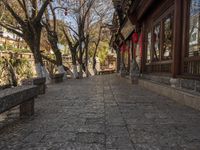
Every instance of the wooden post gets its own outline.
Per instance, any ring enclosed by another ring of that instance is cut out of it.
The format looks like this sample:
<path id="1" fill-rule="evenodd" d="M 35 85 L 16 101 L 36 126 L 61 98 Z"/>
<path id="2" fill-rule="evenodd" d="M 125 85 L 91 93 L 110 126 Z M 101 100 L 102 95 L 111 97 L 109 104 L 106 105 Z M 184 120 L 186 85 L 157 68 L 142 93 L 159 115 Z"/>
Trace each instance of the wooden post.
<path id="1" fill-rule="evenodd" d="M 128 39 L 128 70 L 127 70 L 130 74 L 130 65 L 131 61 L 130 54 L 130 49 L 131 45 L 130 47 L 131 43 L 131 40 Z"/>
<path id="2" fill-rule="evenodd" d="M 183 1 L 181 0 L 175 0 L 175 4 L 174 21 L 174 31 L 173 38 L 174 36 L 173 43 L 173 55 L 172 72 L 172 77 L 175 78 L 180 74 L 181 62 L 181 54 L 182 46 L 181 48 L 182 42 L 182 37 L 181 39 L 182 35 L 182 26 L 183 22 L 182 11 Z"/>
<path id="3" fill-rule="evenodd" d="M 142 32 L 141 32 L 143 35 L 142 39 L 143 37 L 142 41 L 143 39 L 142 48 L 142 52 L 141 67 L 141 71 L 140 69 L 141 72 L 139 73 L 143 73 L 147 70 L 145 70 L 146 62 L 146 57 L 147 59 L 146 55 L 147 49 L 146 44 L 147 46 L 146 41 L 149 40 L 144 38 L 149 38 L 145 35 L 147 35 L 147 30 L 146 32 L 145 24 L 142 24 Z"/>

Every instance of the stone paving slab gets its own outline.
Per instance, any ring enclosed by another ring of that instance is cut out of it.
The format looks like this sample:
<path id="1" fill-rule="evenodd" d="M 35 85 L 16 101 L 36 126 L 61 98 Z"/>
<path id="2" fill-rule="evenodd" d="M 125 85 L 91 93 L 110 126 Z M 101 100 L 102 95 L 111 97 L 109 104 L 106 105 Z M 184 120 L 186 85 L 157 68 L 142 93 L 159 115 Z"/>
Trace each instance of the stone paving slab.
<path id="1" fill-rule="evenodd" d="M 200 112 L 185 106 L 179 104 L 167 98 L 146 90 L 136 85 L 131 85 L 126 80 L 121 78 L 116 75 L 107 75 L 103 76 L 98 76 L 87 79 L 77 80 L 68 80 L 60 84 L 49 85 L 48 89 L 46 94 L 36 98 L 35 115 L 29 119 L 19 120 L 18 112 L 18 108 L 0 115 L 0 150 L 200 150 Z"/>

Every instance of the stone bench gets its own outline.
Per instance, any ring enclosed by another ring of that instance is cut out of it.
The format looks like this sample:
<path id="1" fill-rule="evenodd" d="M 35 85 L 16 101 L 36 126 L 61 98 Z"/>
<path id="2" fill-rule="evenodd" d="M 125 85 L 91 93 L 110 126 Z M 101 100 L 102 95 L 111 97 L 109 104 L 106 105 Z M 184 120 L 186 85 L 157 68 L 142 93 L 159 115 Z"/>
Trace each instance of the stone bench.
<path id="1" fill-rule="evenodd" d="M 0 91 L 0 113 L 2 113 L 10 109 L 19 105 L 20 105 L 20 117 L 25 117 L 32 116 L 34 113 L 34 98 L 37 97 L 38 91 L 37 86 L 18 86 L 20 87 L 16 87 L 7 89 Z"/>
<path id="2" fill-rule="evenodd" d="M 116 73 L 115 72 L 115 70 L 102 70 L 98 72 L 99 75 L 110 74 Z"/>
<path id="3" fill-rule="evenodd" d="M 11 88 L 11 85 L 9 84 L 5 85 L 0 86 L 0 90 L 5 90 L 3 89 Z"/>
<path id="4" fill-rule="evenodd" d="M 64 74 L 55 74 L 50 76 L 52 81 L 52 83 L 58 83 L 63 82 L 63 80 Z"/>
<path id="5" fill-rule="evenodd" d="M 46 83 L 45 85 L 46 81 L 46 78 L 44 77 L 35 77 L 37 78 L 26 79 L 22 81 L 22 85 L 36 85 L 38 88 L 39 93 L 37 94 L 45 94 L 46 88 Z"/>

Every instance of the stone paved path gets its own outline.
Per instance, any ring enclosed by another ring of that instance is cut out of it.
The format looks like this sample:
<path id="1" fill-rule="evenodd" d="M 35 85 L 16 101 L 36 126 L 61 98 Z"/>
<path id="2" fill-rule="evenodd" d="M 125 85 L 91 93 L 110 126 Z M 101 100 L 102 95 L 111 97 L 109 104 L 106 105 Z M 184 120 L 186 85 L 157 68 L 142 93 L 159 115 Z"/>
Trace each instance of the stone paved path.
<path id="1" fill-rule="evenodd" d="M 20 150 L 44 150 L 48 149 L 53 150 L 136 150 L 200 150 L 200 112 L 176 103 L 164 97 L 146 90 L 140 87 L 131 85 L 124 79 L 119 78 L 115 75 L 108 75 L 106 76 L 101 76 L 80 80 L 69 80 L 61 84 L 54 85 L 50 85 L 46 95 L 39 97 L 36 101 L 36 112 L 35 116 L 29 119 L 16 121 L 1 129 L 0 132 L 0 150 L 9 150 L 13 149 Z"/>

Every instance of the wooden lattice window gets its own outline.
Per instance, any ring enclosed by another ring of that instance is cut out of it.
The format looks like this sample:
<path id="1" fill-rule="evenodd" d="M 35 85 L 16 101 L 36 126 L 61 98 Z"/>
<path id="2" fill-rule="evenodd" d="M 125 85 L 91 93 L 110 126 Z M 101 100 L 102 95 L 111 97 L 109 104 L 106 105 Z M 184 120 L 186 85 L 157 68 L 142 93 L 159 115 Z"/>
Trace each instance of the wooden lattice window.
<path id="1" fill-rule="evenodd" d="M 147 48 L 146 59 L 146 63 L 150 63 L 151 61 L 151 51 L 152 41 L 152 37 L 151 32 L 148 32 L 147 37 Z"/>
<path id="2" fill-rule="evenodd" d="M 153 32 L 153 61 L 159 61 L 160 59 L 160 48 L 161 34 L 161 26 L 162 25 L 158 24 L 154 27 Z"/>
<path id="3" fill-rule="evenodd" d="M 184 46 L 182 58 L 182 74 L 187 76 L 196 77 L 199 79 L 200 75 L 200 1 L 198 0 L 189 0 L 184 3 L 185 8 L 184 13 L 185 11 L 185 19 L 186 17 L 184 24 L 185 24 L 184 31 L 184 35 L 186 38 L 184 42 Z"/>
<path id="4" fill-rule="evenodd" d="M 173 23 L 172 19 L 173 19 L 172 15 L 167 16 L 165 19 L 164 17 L 163 24 L 163 36 L 162 51 L 162 59 L 164 60 L 168 60 L 172 59 L 172 48 L 173 50 L 172 46 L 173 42 L 172 44 L 173 34 L 172 35 L 173 31 L 173 28 L 172 21 Z"/>
<path id="5" fill-rule="evenodd" d="M 146 28 L 151 30 L 146 30 L 145 38 L 146 44 L 145 48 L 146 48 L 145 58 L 146 64 L 146 71 L 152 73 L 160 73 L 171 74 L 172 72 L 172 63 L 173 43 L 173 34 L 174 12 L 174 7 L 170 7 L 170 8 L 160 15 L 160 17 L 153 17 L 146 23 L 148 23 Z"/>

